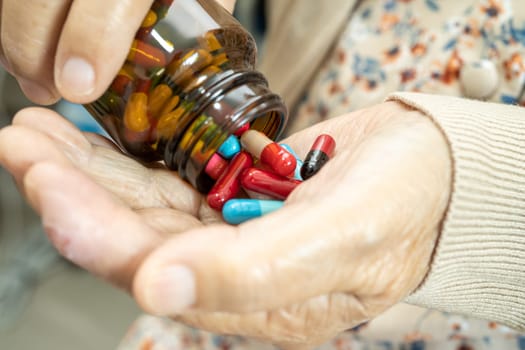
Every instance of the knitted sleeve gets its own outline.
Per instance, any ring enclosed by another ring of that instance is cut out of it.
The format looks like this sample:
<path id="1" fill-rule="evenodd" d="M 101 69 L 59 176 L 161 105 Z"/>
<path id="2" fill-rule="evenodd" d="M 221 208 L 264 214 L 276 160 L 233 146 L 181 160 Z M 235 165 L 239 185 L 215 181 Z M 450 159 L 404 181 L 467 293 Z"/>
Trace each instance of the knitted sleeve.
<path id="1" fill-rule="evenodd" d="M 429 273 L 420 287 L 409 296 L 406 301 L 417 305 L 494 321 L 525 331 L 525 108 L 521 107 L 469 100 L 458 98 L 412 93 L 394 93 L 388 98 L 419 110 L 431 118 L 442 130 L 449 144 L 453 161 L 453 191 Z"/>

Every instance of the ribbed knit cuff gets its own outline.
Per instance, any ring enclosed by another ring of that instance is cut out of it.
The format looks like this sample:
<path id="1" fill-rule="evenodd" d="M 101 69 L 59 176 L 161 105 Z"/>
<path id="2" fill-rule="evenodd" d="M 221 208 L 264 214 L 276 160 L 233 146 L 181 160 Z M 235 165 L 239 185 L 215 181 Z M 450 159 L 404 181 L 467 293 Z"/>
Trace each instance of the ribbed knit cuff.
<path id="1" fill-rule="evenodd" d="M 433 119 L 442 130 L 449 143 L 453 160 L 453 186 L 451 198 L 429 273 L 422 284 L 406 301 L 417 305 L 502 323 L 517 329 L 525 330 L 525 108 L 449 97 L 412 93 L 394 93 L 388 99 L 398 101 L 419 110 Z"/>

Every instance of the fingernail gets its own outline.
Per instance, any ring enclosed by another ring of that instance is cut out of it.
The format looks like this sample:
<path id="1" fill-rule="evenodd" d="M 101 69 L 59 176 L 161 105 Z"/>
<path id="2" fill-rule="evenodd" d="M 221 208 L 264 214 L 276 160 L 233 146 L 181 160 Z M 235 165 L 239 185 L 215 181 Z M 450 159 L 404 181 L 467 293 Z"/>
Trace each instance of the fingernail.
<path id="1" fill-rule="evenodd" d="M 62 68 L 59 76 L 58 83 L 62 89 L 72 94 L 80 97 L 91 94 L 95 88 L 95 72 L 93 66 L 87 61 L 81 58 L 75 57 L 71 57 L 66 62 Z"/>
<path id="2" fill-rule="evenodd" d="M 180 265 L 175 265 L 166 268 L 158 272 L 146 286 L 145 295 L 146 302 L 150 310 L 154 313 L 160 316 L 171 316 L 179 314 L 192 306 L 196 300 L 196 292 L 195 277 L 192 271 L 187 267 Z"/>
<path id="3" fill-rule="evenodd" d="M 19 78 L 18 80 L 21 88 L 25 95 L 32 101 L 38 104 L 46 105 L 54 102 L 54 95 L 46 88 L 30 80 Z"/>

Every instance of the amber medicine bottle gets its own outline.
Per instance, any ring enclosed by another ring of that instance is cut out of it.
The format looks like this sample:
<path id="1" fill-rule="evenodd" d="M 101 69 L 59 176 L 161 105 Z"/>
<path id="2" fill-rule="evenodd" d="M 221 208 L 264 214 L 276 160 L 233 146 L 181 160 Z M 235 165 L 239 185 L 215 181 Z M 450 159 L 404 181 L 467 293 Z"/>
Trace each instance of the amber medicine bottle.
<path id="1" fill-rule="evenodd" d="M 143 161 L 162 161 L 201 192 L 207 193 L 214 182 L 204 170 L 207 163 L 227 137 L 248 124 L 251 129 L 259 130 L 272 139 L 277 138 L 285 126 L 287 115 L 286 109 L 280 97 L 270 91 L 263 75 L 255 70 L 256 48 L 254 40 L 228 12 L 212 0 L 155 0 L 136 35 L 124 65 L 106 92 L 97 101 L 85 106 L 124 151 Z"/>

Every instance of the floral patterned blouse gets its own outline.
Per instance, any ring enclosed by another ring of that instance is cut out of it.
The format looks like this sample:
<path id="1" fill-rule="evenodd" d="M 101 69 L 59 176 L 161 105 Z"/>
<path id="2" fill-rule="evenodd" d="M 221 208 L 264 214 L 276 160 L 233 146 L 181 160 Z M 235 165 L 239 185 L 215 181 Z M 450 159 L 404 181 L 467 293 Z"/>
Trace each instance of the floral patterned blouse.
<path id="1" fill-rule="evenodd" d="M 344 31 L 297 108 L 289 131 L 297 130 L 326 119 L 380 102 L 391 92 L 405 90 L 469 97 L 514 104 L 525 104 L 525 0 L 363 0 L 352 15 Z M 319 348 L 325 350 L 351 350 L 366 349 L 403 350 L 446 349 L 455 350 L 494 349 L 525 350 L 525 336 L 504 326 L 491 322 L 476 320 L 403 304 L 399 304 L 381 316 L 367 324 L 342 334 Z M 144 316 L 135 322 L 120 346 L 120 350 L 201 349 L 272 349 L 271 346 L 236 337 L 223 337 L 195 330 L 167 320 Z"/>

